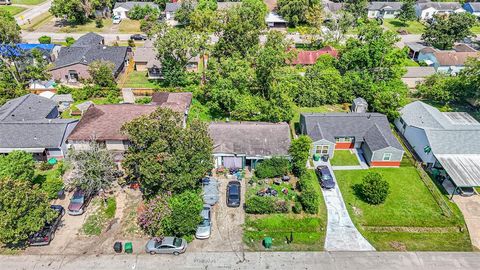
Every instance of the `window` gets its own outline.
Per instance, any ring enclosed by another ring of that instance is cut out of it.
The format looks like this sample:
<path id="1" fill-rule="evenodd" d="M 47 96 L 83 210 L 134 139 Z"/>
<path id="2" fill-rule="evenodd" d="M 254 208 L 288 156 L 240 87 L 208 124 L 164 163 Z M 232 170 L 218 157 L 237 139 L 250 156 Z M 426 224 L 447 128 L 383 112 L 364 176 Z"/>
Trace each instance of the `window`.
<path id="1" fill-rule="evenodd" d="M 402 118 L 400 118 L 399 121 L 401 124 L 404 124 L 404 122 Z"/>
<path id="2" fill-rule="evenodd" d="M 385 161 L 390 161 L 392 156 L 392 153 L 384 153 L 383 158 L 382 160 Z"/>
<path id="3" fill-rule="evenodd" d="M 318 145 L 316 148 L 315 154 L 319 154 L 323 155 L 328 154 L 329 150 L 329 146 L 327 145 Z"/>
<path id="4" fill-rule="evenodd" d="M 335 138 L 335 140 L 338 144 L 339 141 L 340 143 L 347 142 L 353 142 L 353 138 L 351 137 L 339 137 Z"/>

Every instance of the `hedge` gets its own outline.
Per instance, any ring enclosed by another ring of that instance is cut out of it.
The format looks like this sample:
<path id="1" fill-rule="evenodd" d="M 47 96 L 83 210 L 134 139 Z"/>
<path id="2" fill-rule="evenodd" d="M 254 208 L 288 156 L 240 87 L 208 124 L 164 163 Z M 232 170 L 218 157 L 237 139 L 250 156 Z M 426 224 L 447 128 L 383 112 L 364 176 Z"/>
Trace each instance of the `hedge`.
<path id="1" fill-rule="evenodd" d="M 255 195 L 253 195 L 246 199 L 245 209 L 246 213 L 253 214 L 262 214 L 281 213 L 285 213 L 289 212 L 289 206 L 286 201 L 277 199 L 276 197 L 266 196 L 263 197 Z"/>
<path id="2" fill-rule="evenodd" d="M 301 192 L 299 199 L 302 205 L 305 212 L 311 214 L 317 214 L 319 210 L 319 206 L 320 192 L 316 186 L 319 183 L 316 183 L 317 180 L 313 172 L 308 172 L 302 176 L 299 180 L 299 185 Z"/>
<path id="3" fill-rule="evenodd" d="M 270 178 L 282 176 L 288 173 L 290 168 L 290 161 L 284 158 L 278 157 L 272 157 L 274 158 L 264 160 L 257 166 L 255 170 L 255 174 L 258 178 L 262 179 L 263 178 Z"/>

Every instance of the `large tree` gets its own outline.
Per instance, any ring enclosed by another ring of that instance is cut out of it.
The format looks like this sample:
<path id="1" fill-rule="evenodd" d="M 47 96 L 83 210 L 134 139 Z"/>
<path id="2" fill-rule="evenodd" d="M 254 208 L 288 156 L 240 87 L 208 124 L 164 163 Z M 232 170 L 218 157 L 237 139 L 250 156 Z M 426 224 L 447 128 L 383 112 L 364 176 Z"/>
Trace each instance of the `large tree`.
<path id="1" fill-rule="evenodd" d="M 22 151 L 14 151 L 6 155 L 0 155 L 0 179 L 7 178 L 21 180 L 33 181 L 35 166 L 34 160 L 32 154 Z"/>
<path id="2" fill-rule="evenodd" d="M 183 115 L 166 108 L 159 108 L 150 115 L 138 118 L 124 125 L 122 129 L 129 137 L 131 144 L 125 156 L 124 166 L 129 176 L 139 180 L 146 196 L 153 196 L 161 192 L 168 191 L 178 193 L 197 187 L 199 179 L 212 169 L 212 152 L 213 146 L 205 124 L 196 120 L 192 121 L 187 127 L 183 127 Z"/>
<path id="3" fill-rule="evenodd" d="M 277 5 L 278 12 L 283 18 L 287 20 L 290 25 L 295 26 L 299 24 L 307 23 L 309 9 L 315 6 L 320 6 L 320 0 L 278 0 Z"/>
<path id="4" fill-rule="evenodd" d="M 21 39 L 20 32 L 20 28 L 16 22 L 15 18 L 7 11 L 3 10 L 0 10 L 0 21 L 2 22 L 0 25 L 0 44 L 11 44 L 19 42 Z"/>
<path id="5" fill-rule="evenodd" d="M 354 18 L 359 19 L 365 19 L 367 16 L 367 11 L 368 1 L 366 0 L 345 0 L 344 3 L 344 9 L 348 12 L 352 14 Z"/>
<path id="6" fill-rule="evenodd" d="M 96 60 L 88 65 L 88 71 L 91 78 L 89 81 L 95 85 L 102 87 L 114 88 L 116 85 L 115 78 L 113 73 L 114 65 L 113 63 L 108 61 Z"/>
<path id="7" fill-rule="evenodd" d="M 471 29 L 474 25 L 477 17 L 467 12 L 463 13 L 456 13 L 448 15 L 434 15 L 432 19 L 429 20 L 425 31 L 422 35 L 422 39 L 428 44 L 433 46 L 436 48 L 444 50 L 452 48 L 455 42 L 463 41 L 463 39 L 473 35 Z"/>
<path id="8" fill-rule="evenodd" d="M 187 28 L 174 28 L 166 25 L 162 25 L 156 34 L 158 37 L 155 45 L 158 52 L 158 58 L 162 64 L 162 72 L 165 84 L 173 86 L 182 86 L 185 82 L 186 71 L 187 65 L 193 57 L 202 55 L 206 48 L 206 35 L 196 33 Z"/>
<path id="9" fill-rule="evenodd" d="M 265 17 L 267 13 L 267 9 L 265 3 L 260 0 L 244 0 L 240 7 L 228 10 L 224 19 L 224 26 L 216 33 L 219 37 L 219 41 L 215 44 L 214 55 L 219 58 L 226 56 L 230 56 L 238 53 L 245 57 L 254 48 L 258 45 L 260 32 L 265 28 Z"/>
<path id="10" fill-rule="evenodd" d="M 48 200 L 45 194 L 40 191 L 37 187 L 32 187 L 31 183 L 27 181 L 19 181 L 16 179 L 7 178 L 5 179 L 0 179 L 0 242 L 13 245 L 21 243 L 26 240 L 33 233 L 38 231 L 44 226 L 46 222 L 51 221 L 55 216 L 55 212 L 50 209 Z"/>
<path id="11" fill-rule="evenodd" d="M 415 1 L 413 0 L 403 0 L 403 3 L 400 11 L 396 16 L 397 20 L 398 18 L 405 26 L 407 21 L 411 21 L 416 20 L 415 3 Z"/>
<path id="12" fill-rule="evenodd" d="M 68 185 L 81 188 L 90 194 L 94 194 L 101 190 L 107 190 L 116 178 L 115 175 L 117 171 L 117 166 L 116 166 L 111 152 L 97 142 L 91 141 L 85 150 L 76 150 L 72 149 L 67 155 L 67 159 L 73 168 L 70 182 Z"/>
<path id="13" fill-rule="evenodd" d="M 100 9 L 107 7 L 111 9 L 113 2 L 112 0 L 53 0 L 49 12 L 56 17 L 61 18 L 65 18 L 69 23 L 76 24 L 82 24 L 86 23 L 89 19 L 93 18 L 95 14 L 95 10 Z"/>

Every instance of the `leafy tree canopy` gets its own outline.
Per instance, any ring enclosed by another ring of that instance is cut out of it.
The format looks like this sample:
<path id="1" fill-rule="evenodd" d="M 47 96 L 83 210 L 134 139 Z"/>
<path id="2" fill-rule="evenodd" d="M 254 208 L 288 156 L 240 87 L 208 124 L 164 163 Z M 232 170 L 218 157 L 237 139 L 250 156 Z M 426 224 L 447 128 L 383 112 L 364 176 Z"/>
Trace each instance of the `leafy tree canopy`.
<path id="1" fill-rule="evenodd" d="M 435 14 L 432 19 L 429 20 L 425 31 L 422 35 L 422 39 L 428 44 L 433 46 L 436 48 L 444 50 L 452 48 L 455 42 L 459 42 L 465 38 L 473 35 L 471 29 L 474 25 L 476 20 L 475 16 L 467 12 L 462 13 L 454 13 L 447 16 Z"/>
<path id="2" fill-rule="evenodd" d="M 412 21 L 417 19 L 415 9 L 415 0 L 404 0 L 400 11 L 396 16 L 396 18 L 403 22 L 405 25 L 407 21 Z"/>
<path id="3" fill-rule="evenodd" d="M 290 25 L 295 26 L 299 24 L 303 24 L 308 22 L 308 16 L 313 14 L 313 10 L 311 10 L 309 15 L 309 9 L 317 6 L 321 8 L 319 0 L 279 0 L 277 3 L 278 12 L 282 17 L 288 21 Z"/>
<path id="4" fill-rule="evenodd" d="M 96 60 L 89 64 L 88 71 L 91 77 L 90 82 L 97 86 L 104 87 L 115 88 L 116 86 L 115 78 L 113 73 L 114 65 L 112 62 L 104 61 L 100 60 Z"/>
<path id="5" fill-rule="evenodd" d="M 22 151 L 17 151 L 17 150 L 5 155 L 0 155 L 0 179 L 9 178 L 11 179 L 33 181 L 35 166 L 34 160 L 32 154 Z"/>

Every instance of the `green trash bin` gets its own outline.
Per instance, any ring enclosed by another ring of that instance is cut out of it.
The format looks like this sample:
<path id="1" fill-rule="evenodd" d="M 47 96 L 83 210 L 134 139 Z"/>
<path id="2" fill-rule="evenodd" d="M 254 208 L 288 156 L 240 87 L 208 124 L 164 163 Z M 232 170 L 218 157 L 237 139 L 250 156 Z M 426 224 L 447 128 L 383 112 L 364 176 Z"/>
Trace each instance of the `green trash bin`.
<path id="1" fill-rule="evenodd" d="M 50 158 L 48 161 L 48 162 L 50 165 L 54 165 L 58 162 L 56 158 Z"/>
<path id="2" fill-rule="evenodd" d="M 314 154 L 313 157 L 314 162 L 315 161 L 319 161 L 321 157 L 319 154 Z"/>
<path id="3" fill-rule="evenodd" d="M 265 248 L 271 248 L 272 246 L 272 238 L 270 237 L 265 237 L 263 241 L 263 244 Z"/>
<path id="4" fill-rule="evenodd" d="M 129 254 L 133 253 L 133 247 L 132 242 L 126 242 L 124 246 L 125 253 L 129 253 Z"/>

